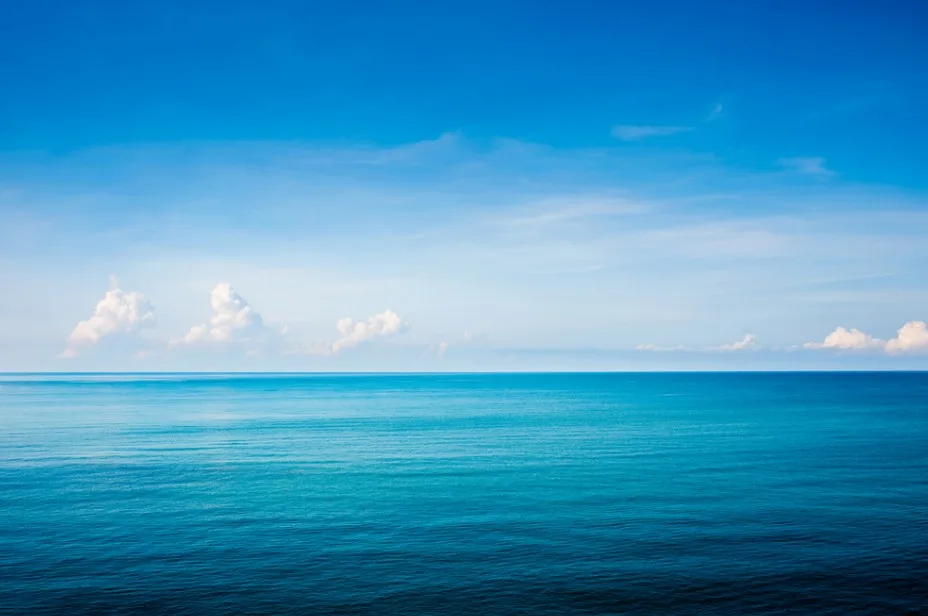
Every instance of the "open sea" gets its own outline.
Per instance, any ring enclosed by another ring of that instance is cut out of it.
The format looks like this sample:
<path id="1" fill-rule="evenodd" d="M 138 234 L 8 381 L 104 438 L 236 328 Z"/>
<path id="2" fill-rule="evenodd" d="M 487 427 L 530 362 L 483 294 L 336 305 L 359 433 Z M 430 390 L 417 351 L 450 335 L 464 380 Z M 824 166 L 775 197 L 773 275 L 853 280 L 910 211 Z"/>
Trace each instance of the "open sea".
<path id="1" fill-rule="evenodd" d="M 490 615 L 631 614 L 928 614 L 928 373 L 655 373 L 643 374 L 347 375 L 0 375 L 0 614 L 262 614 Z"/>

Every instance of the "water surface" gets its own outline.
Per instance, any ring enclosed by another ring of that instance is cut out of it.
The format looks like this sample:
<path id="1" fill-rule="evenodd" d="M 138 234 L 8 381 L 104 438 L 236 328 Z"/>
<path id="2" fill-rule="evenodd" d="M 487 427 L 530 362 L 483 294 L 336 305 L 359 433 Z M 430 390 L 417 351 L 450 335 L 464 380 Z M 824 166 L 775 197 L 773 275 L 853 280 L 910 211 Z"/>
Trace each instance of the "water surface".
<path id="1" fill-rule="evenodd" d="M 0 613 L 32 614 L 704 614 L 928 614 L 928 373 L 796 373 L 792 374 L 577 374 L 320 376 L 125 375 L 0 377 Z"/>

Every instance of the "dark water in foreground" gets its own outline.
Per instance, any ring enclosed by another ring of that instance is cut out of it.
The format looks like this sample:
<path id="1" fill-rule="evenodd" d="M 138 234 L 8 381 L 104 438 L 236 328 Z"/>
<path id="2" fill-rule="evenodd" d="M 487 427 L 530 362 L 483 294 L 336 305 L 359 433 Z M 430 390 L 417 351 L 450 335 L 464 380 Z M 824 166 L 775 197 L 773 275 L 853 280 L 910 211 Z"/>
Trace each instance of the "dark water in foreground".
<path id="1" fill-rule="evenodd" d="M 698 374 L 214 377 L 0 377 L 0 614 L 705 614 L 928 614 L 928 373 L 821 374 Z"/>

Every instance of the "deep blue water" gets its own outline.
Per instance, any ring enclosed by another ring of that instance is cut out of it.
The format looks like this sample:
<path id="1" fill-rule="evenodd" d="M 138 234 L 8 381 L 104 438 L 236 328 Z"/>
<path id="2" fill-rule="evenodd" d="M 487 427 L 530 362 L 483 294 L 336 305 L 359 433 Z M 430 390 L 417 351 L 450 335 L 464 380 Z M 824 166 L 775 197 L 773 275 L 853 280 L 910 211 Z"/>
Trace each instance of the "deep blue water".
<path id="1" fill-rule="evenodd" d="M 0 377 L 0 612 L 15 614 L 686 614 L 928 614 L 928 373 L 766 374 L 599 374 L 399 376 L 314 376 Z"/>

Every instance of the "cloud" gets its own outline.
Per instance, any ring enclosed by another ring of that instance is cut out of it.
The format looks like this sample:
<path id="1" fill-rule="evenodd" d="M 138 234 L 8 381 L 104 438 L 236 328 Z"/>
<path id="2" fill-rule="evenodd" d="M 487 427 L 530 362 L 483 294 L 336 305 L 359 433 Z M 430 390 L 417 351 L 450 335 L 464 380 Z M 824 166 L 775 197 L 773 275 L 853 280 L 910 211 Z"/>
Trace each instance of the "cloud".
<path id="1" fill-rule="evenodd" d="M 308 344 L 295 339 L 286 326 L 280 327 L 269 325 L 255 309 L 228 283 L 220 283 L 211 291 L 210 298 L 213 315 L 208 323 L 194 326 L 181 338 L 172 341 L 172 346 L 191 345 L 238 346 L 253 356 L 267 350 L 288 355 L 333 355 L 374 339 L 388 337 L 403 331 L 409 326 L 395 311 L 387 310 L 362 321 L 346 317 L 339 320 L 336 325 L 341 337 L 333 342 Z"/>
<path id="2" fill-rule="evenodd" d="M 651 344 L 637 344 L 634 350 L 644 352 L 695 352 L 722 351 L 733 351 L 752 350 L 760 348 L 757 343 L 757 337 L 753 334 L 747 334 L 741 340 L 728 344 L 718 346 L 706 347 L 690 347 L 681 345 L 669 346 L 663 346 Z"/>
<path id="3" fill-rule="evenodd" d="M 442 340 L 436 345 L 430 346 L 425 355 L 434 353 L 437 358 L 441 358 L 451 349 L 469 345 L 483 337 L 469 332 L 464 332 L 460 337 L 452 338 L 451 341 L 447 340 Z"/>
<path id="4" fill-rule="evenodd" d="M 154 323 L 155 313 L 153 306 L 143 295 L 137 292 L 125 292 L 120 288 L 117 280 L 114 277 L 111 281 L 111 288 L 97 304 L 93 314 L 86 320 L 79 322 L 68 337 L 67 348 L 61 353 L 62 357 L 75 357 L 82 349 L 98 344 L 103 338 L 117 334 L 127 334 L 135 332 Z"/>
<path id="5" fill-rule="evenodd" d="M 912 321 L 904 324 L 897 332 L 897 336 L 887 342 L 885 347 L 887 352 L 892 353 L 898 353 L 928 351 L 928 324 L 924 321 Z"/>
<path id="6" fill-rule="evenodd" d="M 755 334 L 746 334 L 741 340 L 728 344 L 717 347 L 717 350 L 730 351 L 734 351 L 753 350 L 758 348 L 757 337 Z"/>
<path id="7" fill-rule="evenodd" d="M 651 352 L 669 352 L 690 351 L 690 348 L 682 346 L 670 346 L 670 347 L 651 344 L 638 344 L 635 348 L 636 351 Z"/>
<path id="8" fill-rule="evenodd" d="M 645 138 L 657 136 L 666 136 L 693 130 L 693 127 L 683 126 L 671 126 L 667 125 L 663 126 L 635 125 L 618 125 L 612 128 L 612 135 L 617 138 L 623 141 L 637 141 Z"/>
<path id="9" fill-rule="evenodd" d="M 724 113 L 724 108 L 721 103 L 717 103 L 706 118 L 704 122 L 712 122 L 716 120 L 721 117 Z"/>
<path id="10" fill-rule="evenodd" d="M 783 167 L 798 173 L 825 177 L 834 175 L 834 171 L 829 169 L 825 166 L 826 160 L 821 157 L 795 157 L 791 158 L 782 158 L 777 162 Z"/>
<path id="11" fill-rule="evenodd" d="M 854 350 L 861 350 L 882 348 L 885 343 L 881 340 L 875 338 L 855 328 L 849 330 L 839 326 L 820 343 L 814 342 L 803 345 L 805 348 L 814 349 L 831 349 Z"/>
<path id="12" fill-rule="evenodd" d="M 173 344 L 185 344 L 189 345 L 200 344 L 247 343 L 265 343 L 281 334 L 284 330 L 278 330 L 265 324 L 261 315 L 228 283 L 220 283 L 215 286 L 210 295 L 210 302 L 214 314 L 208 323 L 192 327 L 181 339 L 175 340 Z"/>
<path id="13" fill-rule="evenodd" d="M 330 352 L 336 354 L 345 349 L 349 349 L 371 340 L 393 336 L 406 330 L 409 326 L 408 322 L 404 321 L 397 313 L 391 310 L 386 310 L 363 321 L 356 321 L 348 316 L 338 320 L 336 327 L 343 336 L 330 344 Z"/>
<path id="14" fill-rule="evenodd" d="M 507 230 L 542 230 L 550 228 L 562 228 L 567 225 L 586 222 L 595 222 L 620 216 L 646 213 L 650 208 L 642 203 L 609 196 L 591 196 L 577 195 L 570 197 L 551 198 L 533 202 L 530 206 L 516 209 L 506 214 L 492 219 L 496 225 Z"/>
<path id="15" fill-rule="evenodd" d="M 865 350 L 882 350 L 891 354 L 900 354 L 914 352 L 928 351 L 928 324 L 923 321 L 909 321 L 898 329 L 896 337 L 886 341 L 876 338 L 855 328 L 848 330 L 840 326 L 820 343 L 806 343 L 804 347 L 810 349 Z"/>

